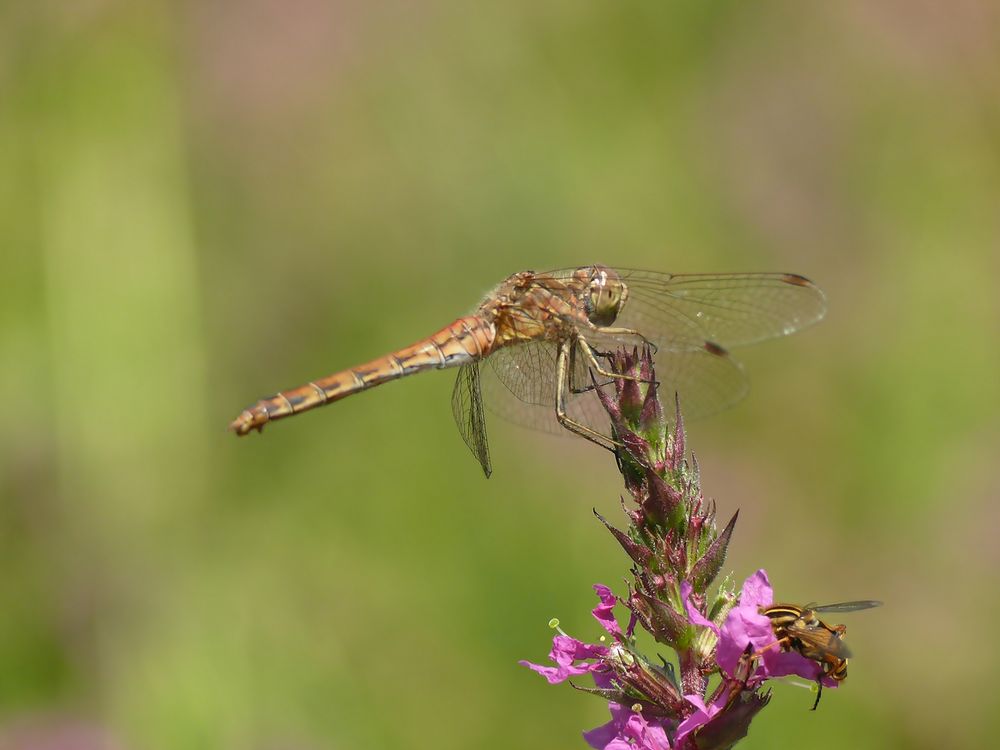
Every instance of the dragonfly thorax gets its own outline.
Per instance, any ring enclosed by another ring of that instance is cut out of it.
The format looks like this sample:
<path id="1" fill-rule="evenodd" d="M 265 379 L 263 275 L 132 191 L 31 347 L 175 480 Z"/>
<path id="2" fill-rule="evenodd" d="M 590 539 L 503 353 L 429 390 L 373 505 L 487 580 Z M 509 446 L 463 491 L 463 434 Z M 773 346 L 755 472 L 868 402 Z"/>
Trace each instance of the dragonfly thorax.
<path id="1" fill-rule="evenodd" d="M 593 325 L 603 327 L 610 326 L 615 322 L 628 296 L 628 288 L 617 272 L 605 266 L 596 265 L 579 269 L 576 273 L 582 276 L 586 275 L 586 290 L 583 297 L 583 302 L 588 318 Z"/>

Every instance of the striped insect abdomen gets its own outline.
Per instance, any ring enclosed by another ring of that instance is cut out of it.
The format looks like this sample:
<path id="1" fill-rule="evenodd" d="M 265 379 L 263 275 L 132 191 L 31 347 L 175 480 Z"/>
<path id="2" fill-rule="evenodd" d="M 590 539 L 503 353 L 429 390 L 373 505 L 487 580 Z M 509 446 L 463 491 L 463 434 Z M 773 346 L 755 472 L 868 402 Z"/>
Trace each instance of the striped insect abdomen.
<path id="1" fill-rule="evenodd" d="M 244 435 L 255 429 L 260 430 L 266 423 L 337 401 L 353 394 L 423 370 L 458 366 L 485 356 L 490 352 L 494 342 L 495 330 L 491 322 L 475 316 L 469 316 L 460 319 L 423 340 L 361 365 L 341 371 L 261 400 L 241 413 L 230 425 L 230 429 L 240 435 Z"/>

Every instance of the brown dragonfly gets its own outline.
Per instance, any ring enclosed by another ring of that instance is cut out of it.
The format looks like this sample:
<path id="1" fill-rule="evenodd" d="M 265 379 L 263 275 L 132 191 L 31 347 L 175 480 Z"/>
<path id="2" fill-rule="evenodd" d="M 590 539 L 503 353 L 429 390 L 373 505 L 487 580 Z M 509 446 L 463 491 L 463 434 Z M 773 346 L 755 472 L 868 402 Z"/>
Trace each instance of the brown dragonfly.
<path id="1" fill-rule="evenodd" d="M 607 415 L 593 390 L 611 385 L 618 375 L 608 370 L 609 355 L 623 346 L 652 345 L 657 376 L 669 391 L 678 392 L 686 417 L 704 416 L 730 406 L 744 396 L 749 386 L 741 365 L 730 357 L 727 349 L 789 334 L 821 319 L 826 308 L 823 292 L 805 277 L 789 273 L 669 274 L 592 265 L 540 273 L 525 271 L 510 276 L 486 296 L 475 311 L 418 342 L 368 362 L 261 400 L 241 413 L 229 426 L 238 436 L 263 427 L 266 423 L 306 411 L 392 380 L 428 369 L 460 367 L 452 398 L 453 411 L 462 437 L 489 477 L 492 471 L 485 424 L 484 391 L 492 410 L 514 422 L 549 431 L 571 431 L 607 448 L 615 449 Z"/>

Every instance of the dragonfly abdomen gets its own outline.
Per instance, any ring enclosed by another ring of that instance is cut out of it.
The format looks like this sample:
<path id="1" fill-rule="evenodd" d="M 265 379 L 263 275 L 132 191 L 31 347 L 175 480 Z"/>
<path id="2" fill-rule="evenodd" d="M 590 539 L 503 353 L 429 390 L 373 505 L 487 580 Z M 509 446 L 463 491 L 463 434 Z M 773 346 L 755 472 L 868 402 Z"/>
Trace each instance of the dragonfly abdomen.
<path id="1" fill-rule="evenodd" d="M 425 339 L 364 364 L 341 371 L 261 400 L 241 413 L 230 425 L 230 429 L 240 435 L 244 435 L 255 429 L 261 430 L 264 424 L 342 399 L 353 394 L 420 371 L 458 366 L 483 357 L 491 351 L 495 337 L 495 329 L 492 323 L 480 317 L 470 316 L 458 320 Z"/>

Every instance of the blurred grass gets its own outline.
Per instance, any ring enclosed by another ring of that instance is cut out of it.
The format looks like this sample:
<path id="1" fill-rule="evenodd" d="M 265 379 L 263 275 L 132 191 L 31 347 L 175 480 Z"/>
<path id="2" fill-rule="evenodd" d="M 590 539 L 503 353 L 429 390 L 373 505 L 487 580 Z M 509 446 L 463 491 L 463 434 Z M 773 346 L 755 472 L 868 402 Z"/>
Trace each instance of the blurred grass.
<path id="1" fill-rule="evenodd" d="M 546 653 L 551 615 L 573 634 L 592 635 L 590 583 L 620 581 L 624 561 L 589 509 L 614 517 L 619 489 L 612 462 L 578 441 L 546 439 L 493 420 L 496 475 L 484 483 L 450 422 L 446 372 L 414 378 L 237 442 L 223 431 L 228 419 L 258 396 L 376 355 L 441 327 L 511 271 L 598 262 L 676 271 L 791 270 L 816 278 L 830 295 L 829 320 L 803 335 L 742 353 L 755 385 L 750 399 L 730 413 L 692 427 L 691 439 L 722 515 L 743 508 L 729 563 L 739 577 L 765 565 L 786 600 L 885 598 L 885 609 L 851 618 L 852 678 L 812 715 L 807 693 L 781 684 L 744 747 L 805 738 L 815 747 L 982 747 L 997 728 L 986 686 L 999 663 L 968 625 L 991 621 L 1000 562 L 994 548 L 1000 309 L 996 296 L 1000 154 L 997 11 L 985 4 L 838 3 L 506 4 L 472 8 L 453 3 L 128 3 L 107 2 L 18 4 L 0 8 L 0 218 L 4 267 L 0 283 L 0 387 L 8 395 L 0 449 L 0 719 L 6 726 L 78 716 L 110 728 L 128 747 L 533 747 L 577 743 L 578 731 L 605 721 L 601 702 L 544 685 L 514 663 Z"/>

